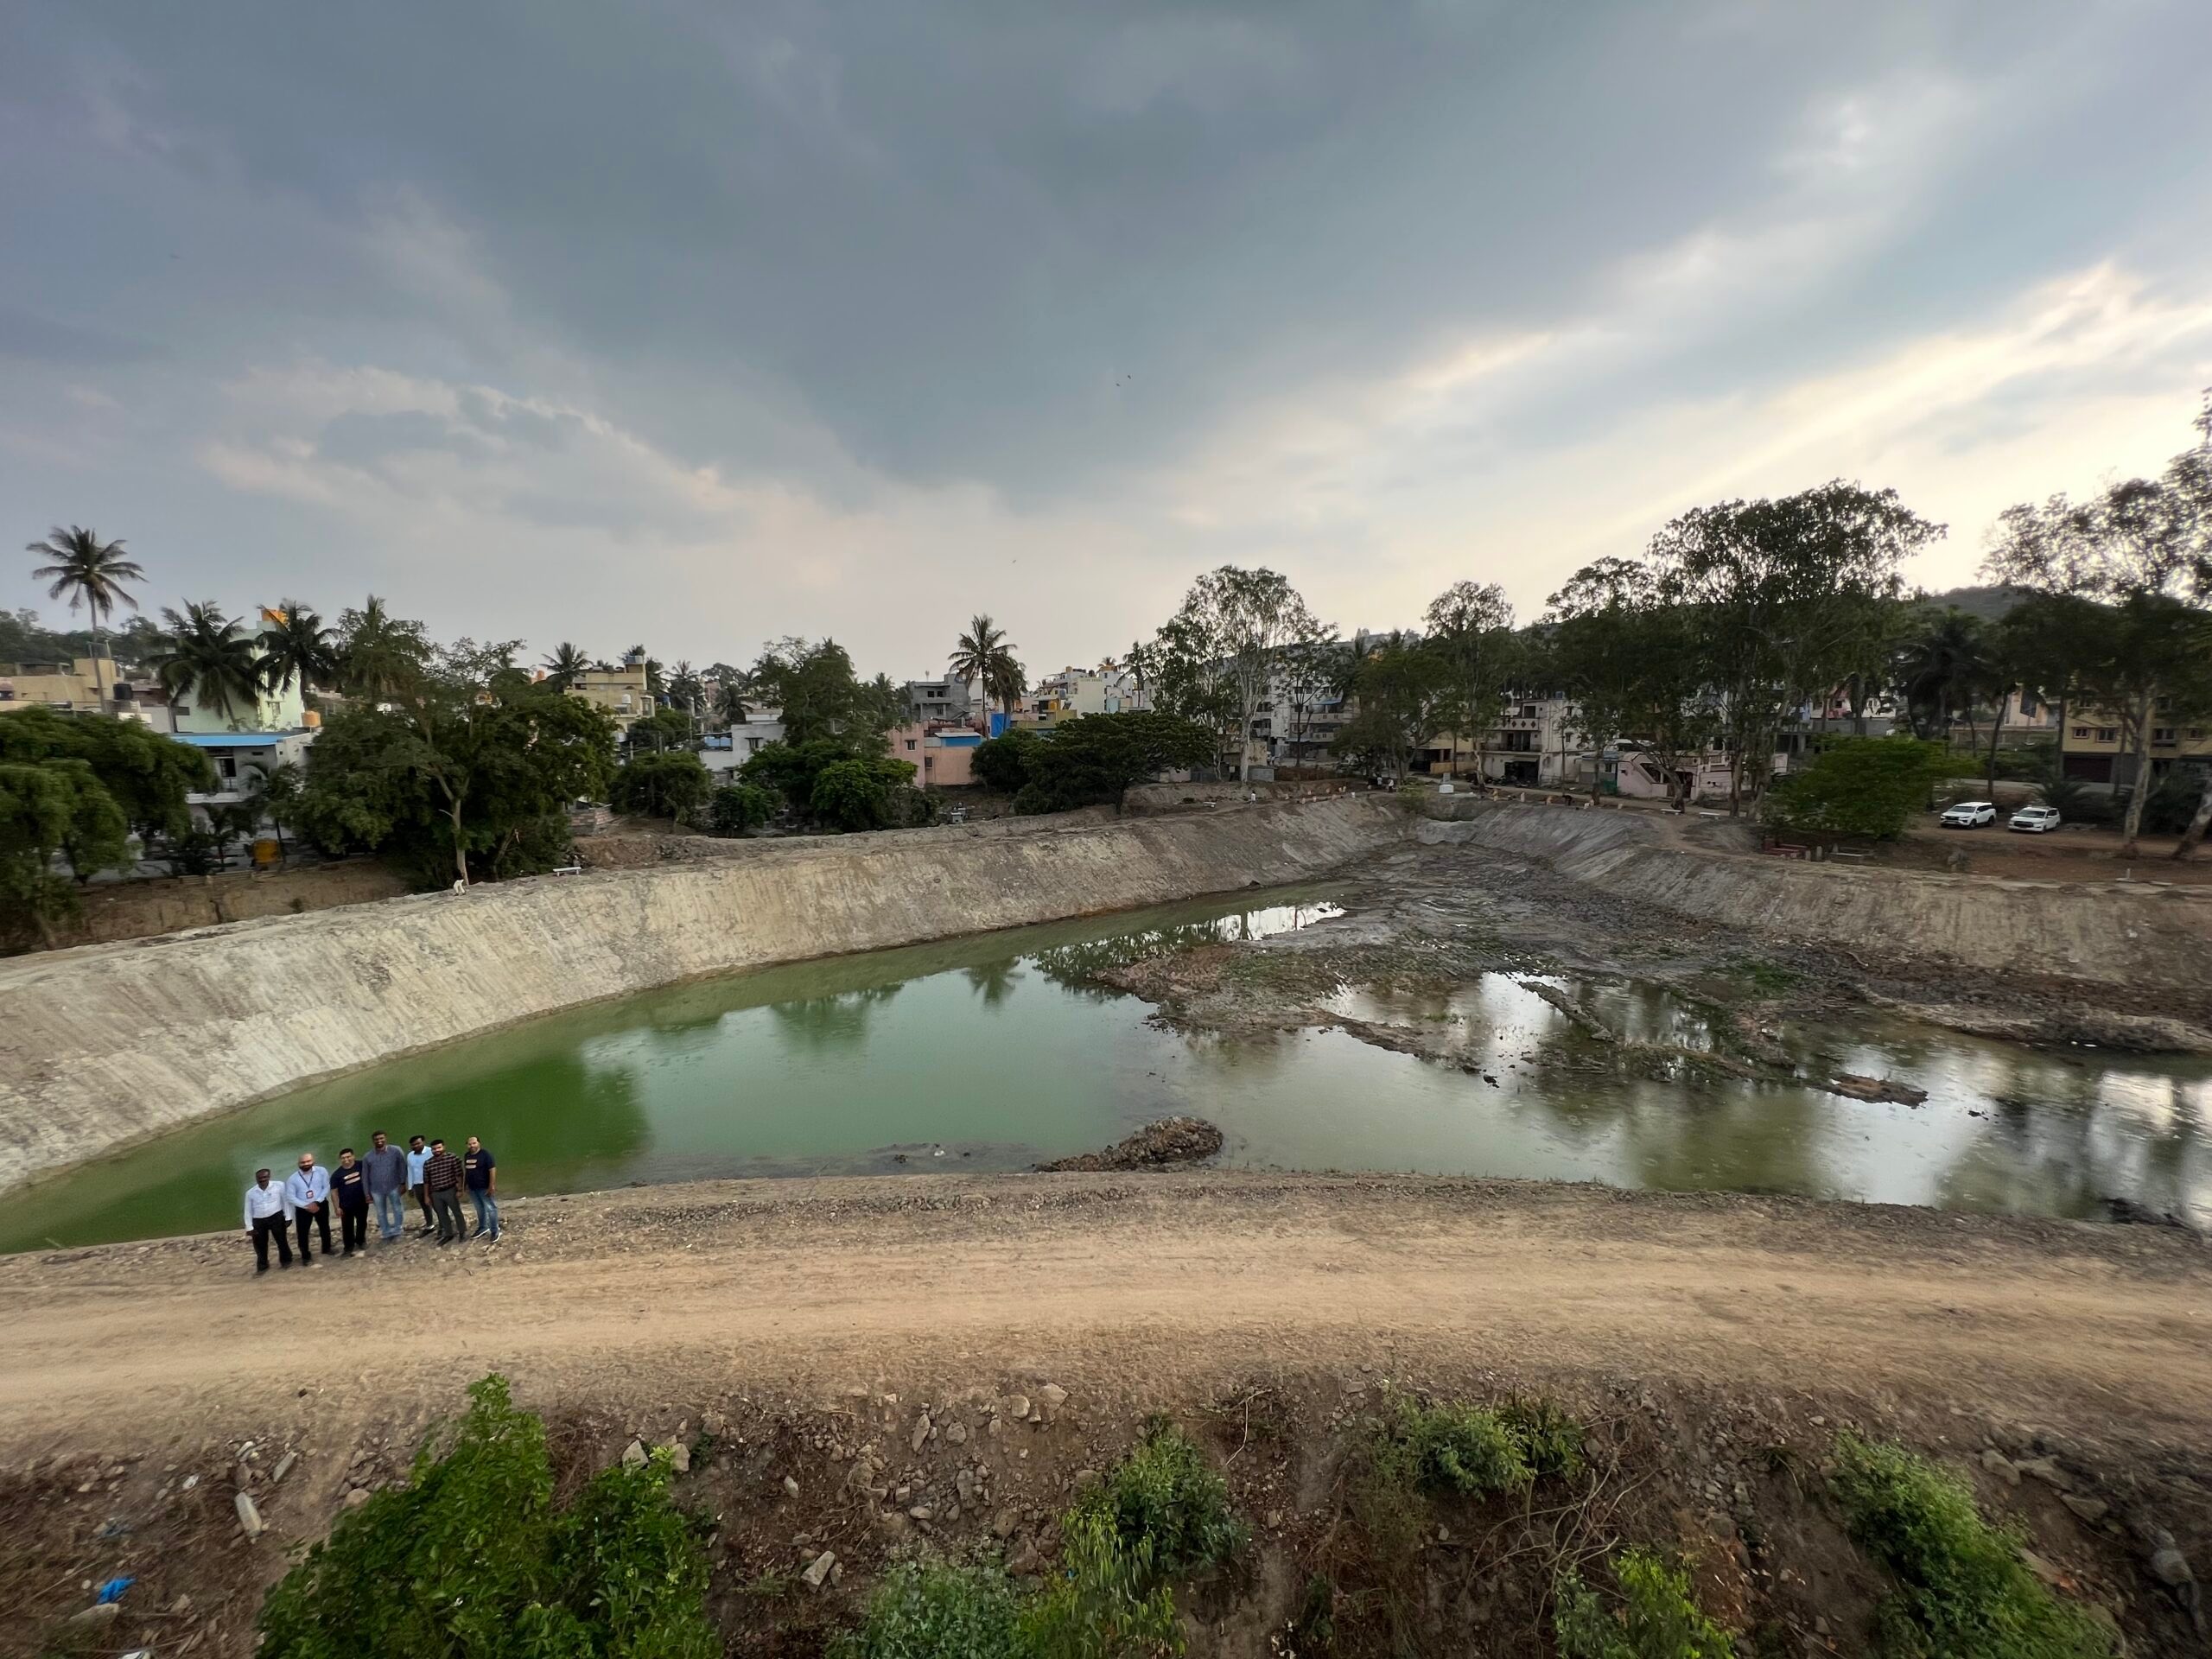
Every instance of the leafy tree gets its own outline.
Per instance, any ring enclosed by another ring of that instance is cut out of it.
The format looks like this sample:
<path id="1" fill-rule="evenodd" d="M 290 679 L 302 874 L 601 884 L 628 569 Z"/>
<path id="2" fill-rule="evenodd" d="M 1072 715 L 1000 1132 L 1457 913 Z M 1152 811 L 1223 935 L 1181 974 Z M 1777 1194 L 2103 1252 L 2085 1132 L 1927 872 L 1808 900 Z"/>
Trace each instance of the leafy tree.
<path id="1" fill-rule="evenodd" d="M 2114 716 L 2133 760 L 2133 779 L 2123 824 L 2125 853 L 2136 854 L 2145 802 L 2150 794 L 2152 735 L 2164 699 L 2194 699 L 2212 639 L 2200 579 L 2209 536 L 2185 456 L 2161 480 L 2134 479 L 2114 484 L 2088 504 L 2055 496 L 2041 505 L 2018 505 L 2003 514 L 1985 567 L 1992 575 L 2036 594 L 2098 601 L 2103 614 L 2093 626 L 2090 613 L 2075 613 L 2096 644 L 2085 643 L 2075 667 L 2082 699 Z"/>
<path id="2" fill-rule="evenodd" d="M 988 788 L 1001 793 L 1014 794 L 1029 780 L 1032 761 L 1041 744 L 1037 734 L 1027 728 L 1015 726 L 996 738 L 988 739 L 976 747 L 971 758 L 971 773 Z"/>
<path id="3" fill-rule="evenodd" d="M 1669 782 L 1670 800 L 1683 761 L 1703 749 L 1713 731 L 1713 714 L 1696 647 L 1696 618 L 1683 607 L 1669 601 L 1652 566 L 1635 561 L 1606 557 L 1580 569 L 1548 601 L 1543 655 L 1546 675 L 1574 701 L 1577 734 L 1593 747 L 1609 741 L 1639 741 L 1661 765 Z M 1599 790 L 1600 768 L 1592 767 L 1592 794 Z"/>
<path id="4" fill-rule="evenodd" d="M 1512 609 L 1500 588 L 1462 580 L 1444 591 L 1427 607 L 1424 645 L 1438 658 L 1444 669 L 1441 717 L 1445 727 L 1471 738 L 1478 749 L 1500 719 L 1516 653 Z"/>
<path id="5" fill-rule="evenodd" d="M 264 819 L 276 829 L 280 858 L 289 858 L 289 849 L 284 836 L 285 830 L 298 821 L 305 779 L 303 768 L 296 763 L 286 761 L 265 767 L 256 766 L 243 804 L 251 816 L 251 827 L 255 828 Z"/>
<path id="6" fill-rule="evenodd" d="M 189 702 L 214 710 L 235 722 L 241 704 L 249 717 L 257 716 L 263 679 L 262 658 L 254 642 L 213 601 L 188 601 L 182 613 L 165 607 L 162 613 L 168 628 L 163 645 L 149 665 L 172 702 Z"/>
<path id="7" fill-rule="evenodd" d="M 1286 578 L 1267 568 L 1250 571 L 1226 564 L 1200 576 L 1158 638 L 1159 677 L 1163 710 L 1218 730 L 1224 755 L 1233 750 L 1239 779 L 1249 777 L 1251 728 L 1261 702 L 1267 698 L 1281 651 L 1324 640 L 1328 633 Z"/>
<path id="8" fill-rule="evenodd" d="M 1948 746 L 1907 737 L 1841 740 L 1820 753 L 1807 767 L 1777 785 L 1765 801 L 1765 815 L 1775 826 L 1799 833 L 1890 839 L 1898 836 L 1915 813 L 1926 808 L 1931 789 L 1951 772 Z"/>
<path id="9" fill-rule="evenodd" d="M 741 782 L 721 785 L 709 796 L 706 816 L 707 826 L 712 834 L 721 836 L 738 836 L 767 822 L 776 810 L 777 798 L 772 791 L 759 785 Z"/>
<path id="10" fill-rule="evenodd" d="M 748 720 L 753 704 L 753 690 L 750 675 L 727 664 L 717 664 L 709 671 L 716 684 L 712 713 L 726 725 L 741 724 Z"/>
<path id="11" fill-rule="evenodd" d="M 67 595 L 73 614 L 82 606 L 89 613 L 92 626 L 96 690 L 103 705 L 107 700 L 101 642 L 105 620 L 119 603 L 137 608 L 128 585 L 145 579 L 142 568 L 126 556 L 122 539 L 103 543 L 91 528 L 54 526 L 46 539 L 28 544 L 26 550 L 50 561 L 33 569 L 34 579 L 49 582 L 48 597 L 58 601 Z"/>
<path id="12" fill-rule="evenodd" d="M 1914 734 L 1924 738 L 1948 736 L 1956 714 L 1986 677 L 1982 619 L 1952 607 L 1939 613 L 1923 612 L 1918 625 L 1904 637 L 1893 671 Z"/>
<path id="13" fill-rule="evenodd" d="M 869 682 L 859 681 L 845 648 L 827 639 L 811 643 L 792 636 L 768 644 L 750 675 L 755 695 L 764 702 L 779 709 L 787 743 L 801 746 L 817 739 L 841 739 L 856 748 L 882 749 L 887 734 L 904 718 L 903 699 L 884 676 Z"/>
<path id="14" fill-rule="evenodd" d="M 696 753 L 686 749 L 635 754 L 614 773 L 608 802 L 618 811 L 645 817 L 672 819 L 683 824 L 696 822 L 702 816 L 714 789 L 714 779 Z"/>
<path id="15" fill-rule="evenodd" d="M 949 673 L 962 681 L 979 684 L 986 699 L 997 702 L 1002 711 L 1009 714 L 1027 689 L 1026 672 L 1014 654 L 1019 647 L 1008 641 L 987 613 L 975 615 L 967 632 L 959 635 L 949 660 Z"/>
<path id="16" fill-rule="evenodd" d="M 29 763 L 0 761 L 0 924 L 13 936 L 34 930 L 41 944 L 53 944 L 54 924 L 74 913 L 77 899 L 71 884 L 54 873 L 54 861 L 63 859 L 79 880 L 127 860 L 126 827 L 121 812 L 86 760 L 56 758 Z"/>
<path id="17" fill-rule="evenodd" d="M 624 746 L 631 753 L 696 747 L 697 741 L 691 717 L 683 710 L 662 708 L 632 722 L 623 736 Z"/>
<path id="18" fill-rule="evenodd" d="M 1015 798 L 1016 810 L 1026 813 L 1065 810 L 1091 804 L 1118 804 L 1129 785 L 1154 779 L 1167 770 L 1201 765 L 1213 753 L 1215 738 L 1211 729 L 1173 715 L 1148 711 L 1131 711 L 1077 717 L 1060 723 L 1048 738 L 1033 738 L 1026 752 L 1027 780 Z"/>
<path id="19" fill-rule="evenodd" d="M 1359 711 L 1339 728 L 1332 747 L 1336 754 L 1403 782 L 1414 756 L 1424 748 L 1459 705 L 1452 664 L 1441 654 L 1417 646 L 1399 646 L 1375 652 L 1361 663 L 1352 683 Z"/>
<path id="20" fill-rule="evenodd" d="M 808 815 L 817 823 L 842 832 L 881 829 L 906 821 L 910 809 L 901 797 L 918 793 L 912 787 L 916 768 L 910 763 L 880 755 L 856 755 L 830 762 L 816 775 L 807 804 Z"/>
<path id="21" fill-rule="evenodd" d="M 461 641 L 407 664 L 421 626 L 383 618 L 372 636 L 399 645 L 371 660 L 379 702 L 354 704 L 333 716 L 310 750 L 299 817 L 303 830 L 329 850 L 387 850 L 467 880 L 472 857 L 493 877 L 557 863 L 567 846 L 565 808 L 578 799 L 600 798 L 607 788 L 613 761 L 613 724 L 601 710 L 550 689 L 512 665 L 515 643 Z"/>
<path id="22" fill-rule="evenodd" d="M 1788 712 L 1826 696 L 1865 659 L 1866 641 L 1882 629 L 1898 591 L 1900 563 L 1945 532 L 1904 507 L 1897 494 L 1838 480 L 1779 500 L 1732 500 L 1688 512 L 1662 529 L 1650 548 L 1669 600 L 1689 607 L 1700 623 L 1700 655 L 1720 708 L 1732 772 L 1732 810 L 1740 806 L 1747 760 L 1769 754 Z"/>
<path id="23" fill-rule="evenodd" d="M 31 707 L 0 719 L 0 761 L 33 763 L 60 758 L 86 761 L 123 814 L 129 829 L 149 844 L 157 838 L 173 840 L 188 833 L 192 824 L 187 794 L 214 791 L 218 784 L 212 764 L 202 752 L 133 721 L 72 718 L 42 707 Z"/>
<path id="24" fill-rule="evenodd" d="M 546 683 L 556 690 L 564 691 L 578 682 L 591 667 L 590 658 L 580 647 L 571 642 L 563 641 L 542 662 L 546 676 Z"/>
<path id="25" fill-rule="evenodd" d="M 264 627 L 260 639 L 262 683 L 272 692 L 281 693 L 296 679 L 303 696 L 315 686 L 334 686 L 339 679 L 340 653 L 337 632 L 325 626 L 321 616 L 295 599 L 284 599 L 276 609 L 279 620 Z"/>

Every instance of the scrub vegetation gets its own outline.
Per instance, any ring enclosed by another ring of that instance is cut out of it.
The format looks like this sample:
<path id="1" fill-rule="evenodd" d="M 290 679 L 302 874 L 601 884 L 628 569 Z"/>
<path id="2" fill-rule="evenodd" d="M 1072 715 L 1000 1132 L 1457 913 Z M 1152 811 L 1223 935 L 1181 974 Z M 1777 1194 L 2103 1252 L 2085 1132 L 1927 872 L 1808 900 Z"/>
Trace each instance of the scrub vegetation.
<path id="1" fill-rule="evenodd" d="M 1853 1539 L 1895 1577 L 1897 1588 L 1878 1610 L 1881 1651 L 1895 1659 L 2102 1659 L 2113 1650 L 2106 1633 L 2076 1607 L 2059 1600 L 2023 1560 L 2018 1535 L 1986 1522 L 1964 1482 L 1907 1450 L 1846 1435 L 1839 1438 L 1834 1491 Z"/>

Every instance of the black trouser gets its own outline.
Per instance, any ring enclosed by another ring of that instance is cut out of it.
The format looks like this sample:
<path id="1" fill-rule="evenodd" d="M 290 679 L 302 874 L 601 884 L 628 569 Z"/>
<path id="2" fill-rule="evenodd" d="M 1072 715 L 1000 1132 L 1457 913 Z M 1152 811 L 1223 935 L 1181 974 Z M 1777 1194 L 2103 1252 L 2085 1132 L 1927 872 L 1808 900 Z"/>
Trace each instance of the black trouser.
<path id="1" fill-rule="evenodd" d="M 426 1230 L 435 1224 L 435 1219 L 426 1185 L 418 1185 L 410 1189 L 419 1206 Z"/>
<path id="2" fill-rule="evenodd" d="M 312 1213 L 303 1209 L 296 1211 L 295 1219 L 299 1252 L 303 1261 L 311 1260 L 313 1254 L 309 1246 L 311 1224 L 319 1228 L 323 1255 L 327 1256 L 332 1250 L 328 1217 L 329 1205 L 326 1203 Z"/>
<path id="3" fill-rule="evenodd" d="M 292 1260 L 292 1253 L 288 1236 L 286 1217 L 280 1212 L 271 1216 L 254 1217 L 252 1227 L 252 1242 L 258 1271 L 268 1268 L 270 1240 L 274 1239 L 282 1265 L 289 1268 Z"/>
<path id="4" fill-rule="evenodd" d="M 468 1230 L 463 1217 L 460 1192 L 457 1187 L 434 1191 L 430 1196 L 435 1213 L 440 1242 L 446 1242 L 455 1237 L 465 1237 Z"/>
<path id="5" fill-rule="evenodd" d="M 368 1211 L 365 1205 L 358 1209 L 340 1208 L 342 1247 L 348 1254 L 357 1249 L 365 1249 Z"/>

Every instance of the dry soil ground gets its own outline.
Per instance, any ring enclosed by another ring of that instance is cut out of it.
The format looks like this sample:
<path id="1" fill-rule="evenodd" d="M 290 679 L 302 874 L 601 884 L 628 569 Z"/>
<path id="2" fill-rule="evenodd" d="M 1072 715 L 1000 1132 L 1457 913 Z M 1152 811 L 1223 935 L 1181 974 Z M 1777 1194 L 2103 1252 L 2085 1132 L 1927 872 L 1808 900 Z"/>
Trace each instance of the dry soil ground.
<path id="1" fill-rule="evenodd" d="M 2034 1480 L 1968 1465 L 1997 1506 L 2022 1513 L 2060 1578 L 2121 1614 L 2142 1650 L 2184 1650 L 2186 1621 L 2139 1567 L 2145 1528 L 2167 1527 L 2212 1578 L 2212 1251 L 2183 1233 L 1738 1197 L 1633 1195 L 1589 1186 L 1198 1174 L 748 1182 L 515 1202 L 507 1240 L 445 1250 L 421 1240 L 256 1280 L 244 1239 L 213 1236 L 0 1261 L 1 1598 L 35 1619 L 83 1604 L 85 1586 L 124 1572 L 142 1579 L 102 1646 L 243 1653 L 259 1589 L 282 1571 L 289 1542 L 321 1535 L 347 1489 L 395 1477 L 427 1424 L 457 1408 L 466 1382 L 497 1369 L 556 1424 L 579 1466 L 607 1462 L 631 1436 L 683 1440 L 719 1427 L 726 1446 L 689 1479 L 725 1519 L 717 1595 L 736 1647 L 799 1652 L 911 1523 L 852 1479 L 864 1443 L 938 1510 L 930 1532 L 1033 1546 L 1074 1471 L 1110 1457 L 1153 1406 L 1245 1427 L 1222 1451 L 1267 1542 L 1259 1580 L 1220 1599 L 1199 1651 L 1267 1652 L 1261 1633 L 1295 1600 L 1327 1493 L 1328 1438 L 1346 1408 L 1384 1383 L 1483 1395 L 1543 1392 L 1652 1453 L 1641 1525 L 1703 1555 L 1715 1594 L 1786 1631 L 1790 1652 L 1851 1651 L 1827 1626 L 1871 1594 L 1833 1539 L 1815 1548 L 1803 1503 L 1756 1518 L 1778 1470 L 1815 1467 L 1834 1426 L 1854 1422 L 1942 1454 L 2059 1452 L 2061 1478 L 2113 1509 L 2090 1526 Z M 855 1584 L 770 1618 L 741 1587 L 788 1574 L 825 1545 L 855 1564 Z M 997 1433 L 1009 1395 L 1048 1400 L 1047 1382 L 1068 1401 L 1017 1443 Z M 245 1544 L 231 1503 L 238 1485 L 257 1492 L 273 1530 Z M 1258 1399 L 1277 1428 L 1242 1463 Z M 909 1442 L 919 1403 L 935 1403 L 941 1436 Z M 281 1487 L 269 1482 L 280 1447 L 299 1456 Z M 950 1485 L 965 1470 L 965 1522 Z"/>

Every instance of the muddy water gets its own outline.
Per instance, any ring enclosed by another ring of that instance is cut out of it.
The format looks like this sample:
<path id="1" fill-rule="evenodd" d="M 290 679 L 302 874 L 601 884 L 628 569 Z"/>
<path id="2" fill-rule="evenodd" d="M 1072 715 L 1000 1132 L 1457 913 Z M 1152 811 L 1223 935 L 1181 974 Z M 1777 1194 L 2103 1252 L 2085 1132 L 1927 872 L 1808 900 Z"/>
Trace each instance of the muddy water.
<path id="1" fill-rule="evenodd" d="M 0 1249 L 237 1227 L 239 1193 L 258 1163 L 283 1171 L 307 1147 L 331 1163 L 342 1145 L 366 1147 L 369 1131 L 482 1138 L 499 1157 L 504 1192 L 540 1192 L 719 1176 L 1012 1169 L 1107 1144 L 1153 1117 L 1188 1112 L 1222 1127 L 1229 1164 L 1304 1169 L 1377 1169 L 1596 1180 L 1629 1186 L 1766 1192 L 2087 1217 L 2110 1197 L 2212 1223 L 2212 1065 L 1997 1045 L 1904 1025 L 1781 1033 L 1808 1066 L 1891 1077 L 1929 1090 L 1920 1108 L 1847 1100 L 1802 1086 L 1712 1079 L 1689 1063 L 1640 1075 L 1521 979 L 1488 975 L 1445 997 L 1344 994 L 1333 1011 L 1370 1023 L 1446 1028 L 1452 1063 L 1419 1059 L 1327 1029 L 1255 1040 L 1184 1036 L 1154 1027 L 1146 1004 L 1081 983 L 1099 964 L 1206 938 L 1251 939 L 1313 925 L 1336 912 L 1318 891 L 1169 908 L 766 970 L 571 1013 L 333 1082 L 213 1121 L 10 1197 L 0 1209 Z M 1650 986 L 1552 982 L 1622 1039 L 1696 1052 L 1716 1040 L 1703 1013 Z"/>

